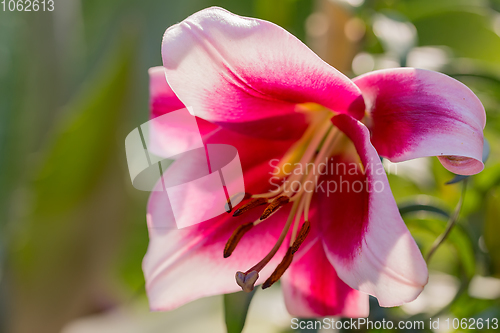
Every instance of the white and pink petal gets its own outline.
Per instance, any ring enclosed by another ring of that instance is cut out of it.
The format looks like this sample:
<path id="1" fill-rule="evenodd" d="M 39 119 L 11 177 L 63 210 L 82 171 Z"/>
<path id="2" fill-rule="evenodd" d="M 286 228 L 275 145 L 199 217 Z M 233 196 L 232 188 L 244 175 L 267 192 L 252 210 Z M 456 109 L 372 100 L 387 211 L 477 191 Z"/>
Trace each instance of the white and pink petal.
<path id="1" fill-rule="evenodd" d="M 149 150 L 156 155 L 167 158 L 172 157 L 180 153 L 203 146 L 202 138 L 218 129 L 220 127 L 202 119 L 192 115 L 171 89 L 166 80 L 164 67 L 158 66 L 149 69 L 149 74 L 150 82 L 149 86 L 150 94 L 150 120 L 146 126 L 141 126 Z"/>
<path id="2" fill-rule="evenodd" d="M 353 289 L 343 282 L 337 275 L 335 270 L 326 257 L 320 238 L 317 238 L 309 242 L 312 244 L 303 244 L 305 248 L 305 253 L 295 258 L 292 264 L 281 279 L 285 302 L 288 312 L 293 316 L 304 318 L 316 318 L 328 316 L 337 316 L 354 318 L 361 317 L 367 317 L 369 313 L 369 302 L 368 295 Z"/>
<path id="3" fill-rule="evenodd" d="M 297 104 L 310 102 L 320 104 L 340 113 L 347 113 L 360 119 L 364 112 L 364 106 L 360 91 L 347 77 L 323 61 L 295 37 L 277 25 L 262 20 L 238 16 L 220 8 L 212 7 L 194 14 L 183 21 L 167 29 L 163 39 L 162 50 L 163 61 L 169 85 L 184 104 L 193 107 L 195 115 L 216 124 L 236 130 L 242 127 L 247 135 L 276 135 L 271 131 L 262 131 L 260 126 L 251 127 L 252 123 L 268 118 L 274 119 L 271 123 L 277 124 L 284 129 L 276 139 L 298 138 L 303 133 L 297 129 L 297 123 L 307 122 L 306 117 L 298 111 Z"/>
<path id="4" fill-rule="evenodd" d="M 484 108 L 475 94 L 464 84 L 446 75 L 428 70 L 409 68 L 398 68 L 370 72 L 352 80 L 362 91 L 370 118 L 370 129 L 372 133 L 372 142 L 379 154 L 395 162 L 426 156 L 438 156 L 444 167 L 457 174 L 470 175 L 480 172 L 484 166 L 482 162 L 483 135 L 486 119 Z"/>
<path id="5" fill-rule="evenodd" d="M 256 209 L 236 218 L 226 213 L 201 223 L 181 229 L 177 228 L 171 205 L 171 199 L 166 192 L 157 191 L 151 194 L 148 204 L 147 220 L 150 240 L 148 250 L 143 262 L 143 270 L 146 281 L 146 289 L 151 309 L 155 311 L 167 311 L 199 298 L 214 295 L 235 292 L 241 290 L 235 280 L 235 272 L 245 271 L 261 260 L 271 249 L 280 235 L 290 207 L 285 207 L 274 215 L 271 220 L 256 226 L 246 233 L 231 256 L 227 258 L 223 257 L 224 246 L 234 230 L 241 224 L 255 220 L 259 217 L 263 209 Z M 180 181 L 184 178 L 200 172 L 193 164 L 180 158 L 174 162 L 165 174 Z M 265 170 L 268 166 L 266 162 L 247 171 L 245 180 L 250 180 L 249 189 L 257 189 L 267 182 Z M 285 253 L 286 249 L 280 249 L 277 254 L 261 272 L 257 283 L 261 283 L 270 275 Z M 191 198 L 183 198 L 186 213 L 200 208 L 190 205 Z"/>
<path id="6" fill-rule="evenodd" d="M 427 281 L 428 275 L 427 268 L 420 251 L 400 215 L 386 176 L 377 153 L 370 141 L 369 131 L 362 123 L 344 115 L 333 117 L 332 122 L 352 140 L 358 156 L 338 155 L 333 158 L 333 164 L 347 165 L 347 171 L 330 173 L 324 180 L 335 182 L 339 186 L 336 191 L 327 195 L 320 193 L 316 195 L 316 204 L 318 208 L 318 221 L 321 226 L 321 233 L 326 254 L 341 279 L 352 288 L 377 297 L 380 306 L 396 306 L 413 300 L 419 295 Z M 351 169 L 358 165 L 356 173 Z"/>

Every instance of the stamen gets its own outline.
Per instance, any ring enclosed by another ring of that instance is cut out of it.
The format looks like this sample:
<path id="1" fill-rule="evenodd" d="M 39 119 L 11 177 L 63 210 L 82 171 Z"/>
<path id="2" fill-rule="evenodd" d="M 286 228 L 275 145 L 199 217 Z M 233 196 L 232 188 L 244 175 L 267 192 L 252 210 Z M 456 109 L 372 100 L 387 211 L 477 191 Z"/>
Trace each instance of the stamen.
<path id="1" fill-rule="evenodd" d="M 293 261 L 293 257 L 305 240 L 310 230 L 309 213 L 313 192 L 307 192 L 304 184 L 309 182 L 314 176 L 314 187 L 317 182 L 316 172 L 310 172 L 308 166 L 311 161 L 313 167 L 320 175 L 328 163 L 321 163 L 332 154 L 340 133 L 328 120 L 318 126 L 314 125 L 314 130 L 308 132 L 297 149 L 301 151 L 299 155 L 294 152 L 287 153 L 286 157 L 295 158 L 301 155 L 299 164 L 303 171 L 306 166 L 307 171 L 298 173 L 295 169 L 288 179 L 275 191 L 251 196 L 252 200 L 235 211 L 233 216 L 238 216 L 251 209 L 264 204 L 269 204 L 258 220 L 243 225 L 237 228 L 228 241 L 224 250 L 224 257 L 229 257 L 245 233 L 253 227 L 277 212 L 282 207 L 290 202 L 294 203 L 284 227 L 275 245 L 263 259 L 245 272 L 236 272 L 236 280 L 243 290 L 247 292 L 252 291 L 261 271 L 270 261 L 278 251 L 287 235 L 292 223 L 294 224 L 289 246 L 285 255 L 270 277 L 263 284 L 263 289 L 268 288 L 281 278 Z M 297 230 L 302 219 L 304 213 L 304 222 L 299 230 Z M 296 187 L 302 185 L 300 189 Z"/>
<path id="2" fill-rule="evenodd" d="M 278 212 L 281 208 L 281 207 L 279 208 L 270 214 L 266 219 L 262 220 L 261 221 L 260 217 L 256 220 L 253 222 L 254 226 L 255 226 L 267 220 L 272 216 Z"/>
<path id="3" fill-rule="evenodd" d="M 305 202 L 304 213 L 304 220 L 309 220 L 309 212 L 312 199 L 312 193 L 307 193 L 304 198 Z"/>
<path id="4" fill-rule="evenodd" d="M 252 195 L 252 198 L 271 198 L 276 196 L 282 193 L 284 189 L 285 185 L 286 184 L 282 184 L 276 191 L 272 191 L 267 193 Z"/>
<path id="5" fill-rule="evenodd" d="M 288 249 L 283 259 L 271 275 L 264 283 L 262 286 L 262 289 L 266 289 L 268 288 L 280 279 L 281 277 L 288 268 L 292 262 L 293 261 L 293 257 L 292 248 L 288 248 Z"/>
<path id="6" fill-rule="evenodd" d="M 318 170 L 318 174 L 322 174 L 322 167 L 326 167 L 326 163 L 319 163 L 324 159 L 330 154 L 332 150 L 339 138 L 339 132 L 337 128 L 333 128 L 325 139 L 320 151 L 317 156 L 313 164 L 319 166 Z M 304 217 L 305 221 L 309 221 L 309 214 L 310 206 L 313 194 L 313 191 L 305 194 L 304 201 L 305 199 L 304 213 Z M 314 185 L 315 187 L 318 179 L 317 176 L 314 181 Z"/>
<path id="7" fill-rule="evenodd" d="M 249 199 L 252 195 L 249 193 L 244 192 L 246 193 L 239 192 L 241 193 L 238 193 L 229 198 L 228 199 L 226 204 L 225 207 L 226 212 L 229 213 L 233 210 L 232 201 L 236 201 L 239 196 L 243 195 L 243 198 L 240 200 L 243 201 Z"/>
<path id="8" fill-rule="evenodd" d="M 249 222 L 239 226 L 233 233 L 228 240 L 225 246 L 224 253 L 224 258 L 226 258 L 230 256 L 235 249 L 241 239 L 252 227 L 264 222 L 264 220 L 260 220 L 260 218 L 253 222 Z M 277 209 L 266 218 L 269 218 L 276 213 L 279 209 Z"/>
<path id="9" fill-rule="evenodd" d="M 248 292 L 249 292 L 253 291 L 255 282 L 256 282 L 259 277 L 259 275 L 257 271 L 254 270 L 250 272 L 245 272 L 245 273 L 238 271 L 235 276 L 237 284 L 241 287 L 243 291 Z"/>
<path id="10" fill-rule="evenodd" d="M 260 220 L 263 220 L 270 216 L 270 215 L 282 206 L 290 202 L 290 197 L 286 196 L 283 195 L 273 200 L 266 208 L 260 218 Z"/>
<path id="11" fill-rule="evenodd" d="M 291 247 L 292 251 L 292 254 L 295 254 L 298 250 L 300 246 L 304 241 L 308 234 L 310 230 L 310 223 L 309 221 L 305 221 L 302 226 L 297 236 L 297 239 L 296 239 Z"/>
<path id="12" fill-rule="evenodd" d="M 289 230 L 291 223 L 292 222 L 298 207 L 298 202 L 295 202 L 293 205 L 287 220 L 278 240 L 274 246 L 268 254 L 261 261 L 245 272 L 236 272 L 236 279 L 237 283 L 241 286 L 244 291 L 252 291 L 254 284 L 257 280 L 259 272 L 266 266 L 276 253 L 279 249 L 285 238 Z"/>
<path id="13" fill-rule="evenodd" d="M 264 198 L 257 198 L 252 200 L 246 204 L 242 206 L 233 213 L 233 215 L 234 217 L 239 216 L 248 211 L 261 205 L 267 204 L 268 203 L 268 199 Z"/>
<path id="14" fill-rule="evenodd" d="M 297 235 L 298 227 L 304 207 L 305 203 L 305 197 L 302 197 L 299 205 L 298 210 L 295 217 L 294 224 L 292 231 L 292 234 L 290 240 L 290 246 L 292 246 L 294 241 L 295 241 Z"/>
<path id="15" fill-rule="evenodd" d="M 305 149 L 299 162 L 301 168 L 304 168 L 308 162 L 310 162 L 328 130 L 332 128 L 332 125 L 328 119 L 331 117 L 327 116 L 324 120 L 319 128 L 312 126 L 311 128 L 310 126 L 311 132 L 315 132 L 312 138 Z M 271 192 L 253 195 L 252 198 L 271 198 L 279 195 L 283 193 L 290 196 L 296 191 L 292 188 L 285 188 L 287 184 L 294 184 L 302 179 L 304 175 L 299 173 L 292 172 L 292 175 L 288 178 L 287 182 L 285 182 L 276 190 Z M 286 156 L 282 159 L 288 160 Z M 305 136 L 310 136 L 310 134 L 305 134 Z M 290 149 L 294 151 L 294 148 Z M 296 166 L 299 168 L 299 165 Z"/>
<path id="16" fill-rule="evenodd" d="M 310 162 L 314 155 L 318 147 L 326 134 L 331 127 L 332 129 L 332 124 L 327 120 L 319 129 L 316 134 L 311 141 L 309 145 L 305 151 L 301 159 L 297 168 L 300 166 L 303 170 L 306 165 Z M 289 178 L 288 183 L 294 185 L 297 180 L 301 180 L 304 176 L 303 174 L 299 174 L 293 173 L 293 175 Z M 290 196 L 291 192 L 295 192 L 293 188 L 284 190 L 285 194 Z M 309 173 L 306 171 L 306 175 Z"/>
<path id="17" fill-rule="evenodd" d="M 311 149 L 311 146 L 316 146 L 318 143 L 314 143 L 317 138 L 318 137 L 322 138 L 325 133 L 321 134 L 321 129 L 326 125 L 329 127 L 333 126 L 329 120 L 334 114 L 326 109 L 322 111 L 317 113 L 312 113 L 313 117 L 311 121 L 310 125 L 302 136 L 287 152 L 281 159 L 280 163 L 276 166 L 282 171 L 280 176 L 284 176 L 286 171 L 284 168 L 287 165 L 296 165 L 296 162 L 300 160 L 307 150 Z"/>
<path id="18" fill-rule="evenodd" d="M 239 226 L 233 233 L 230 237 L 225 246 L 224 251 L 224 258 L 228 258 L 232 253 L 243 236 L 254 226 L 253 222 L 249 222 Z"/>
<path id="19" fill-rule="evenodd" d="M 294 243 L 288 249 L 284 257 L 280 263 L 267 280 L 263 283 L 262 289 L 267 289 L 280 279 L 284 273 L 292 263 L 294 254 L 296 253 L 301 245 L 305 239 L 310 229 L 310 224 L 307 220 L 302 226 L 296 239 Z"/>

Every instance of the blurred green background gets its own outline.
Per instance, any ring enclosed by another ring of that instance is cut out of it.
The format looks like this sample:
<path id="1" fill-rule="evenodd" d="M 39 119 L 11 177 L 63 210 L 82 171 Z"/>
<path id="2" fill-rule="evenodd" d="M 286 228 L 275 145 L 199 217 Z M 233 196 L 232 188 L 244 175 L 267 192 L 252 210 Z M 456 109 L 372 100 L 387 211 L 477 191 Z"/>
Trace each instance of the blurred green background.
<path id="1" fill-rule="evenodd" d="M 0 332 L 18 333 L 183 332 L 225 332 L 222 296 L 197 301 L 171 313 L 148 313 L 141 264 L 148 243 L 145 214 L 148 193 L 135 190 L 130 184 L 124 151 L 124 138 L 132 129 L 148 120 L 148 68 L 161 64 L 160 47 L 162 35 L 166 28 L 200 9 L 214 5 L 221 6 L 237 14 L 270 20 L 284 27 L 304 41 L 326 61 L 352 77 L 374 69 L 402 66 L 426 68 L 443 72 L 464 82 L 479 96 L 487 111 L 486 137 L 492 149 L 483 173 L 469 179 L 463 207 L 458 224 L 430 261 L 431 279 L 422 296 L 415 302 L 399 308 L 382 309 L 372 300 L 371 319 L 416 320 L 434 318 L 500 318 L 500 0 L 240 0 L 236 1 L 172 0 L 55 0 L 54 12 L 21 12 L 0 11 Z M 409 227 L 425 255 L 442 232 L 459 199 L 462 184 L 444 185 L 454 177 L 433 158 L 398 165 L 397 173 L 389 176 L 391 186 Z M 245 332 L 290 332 L 290 318 L 286 313 L 278 287 L 266 292 L 258 291 L 250 307 Z M 238 318 L 229 317 L 230 327 L 238 327 Z"/>

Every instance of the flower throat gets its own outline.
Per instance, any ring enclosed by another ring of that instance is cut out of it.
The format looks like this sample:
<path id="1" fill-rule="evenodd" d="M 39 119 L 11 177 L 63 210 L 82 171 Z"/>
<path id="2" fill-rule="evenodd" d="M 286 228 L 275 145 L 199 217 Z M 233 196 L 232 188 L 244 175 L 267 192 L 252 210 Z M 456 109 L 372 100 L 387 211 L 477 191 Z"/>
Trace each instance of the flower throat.
<path id="1" fill-rule="evenodd" d="M 233 216 L 240 216 L 263 205 L 267 205 L 261 215 L 257 220 L 240 225 L 229 238 L 224 249 L 224 258 L 228 258 L 233 252 L 244 235 L 255 226 L 269 220 L 279 210 L 286 205 L 292 205 L 288 218 L 278 239 L 268 254 L 258 263 L 246 271 L 236 273 L 236 283 L 246 292 L 252 291 L 261 271 L 265 267 L 278 251 L 293 225 L 289 244 L 286 254 L 271 275 L 263 284 L 262 288 L 266 289 L 278 281 L 293 261 L 293 257 L 306 238 L 310 230 L 309 213 L 313 192 L 305 192 L 305 184 L 309 183 L 316 184 L 317 178 L 312 179 L 316 171 L 321 172 L 321 168 L 325 167 L 326 163 L 319 163 L 330 156 L 339 138 L 339 131 L 331 124 L 330 120 L 332 113 L 327 111 L 308 127 L 300 140 L 288 150 L 281 161 L 281 165 L 292 159 L 301 159 L 295 166 L 307 171 L 300 173 L 292 172 L 287 182 L 283 182 L 279 188 L 271 192 L 259 194 L 253 194 L 245 193 L 244 201 L 248 201 L 234 211 Z M 228 200 L 227 212 L 231 212 L 233 208 Z M 304 222 L 299 229 L 302 218 Z M 310 167 L 317 169 L 311 172 Z"/>

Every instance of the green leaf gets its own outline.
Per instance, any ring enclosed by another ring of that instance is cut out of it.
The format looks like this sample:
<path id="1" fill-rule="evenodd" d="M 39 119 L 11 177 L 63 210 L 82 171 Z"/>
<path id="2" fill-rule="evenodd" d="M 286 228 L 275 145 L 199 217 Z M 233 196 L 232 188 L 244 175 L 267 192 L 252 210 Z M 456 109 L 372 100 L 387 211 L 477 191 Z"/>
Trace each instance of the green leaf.
<path id="1" fill-rule="evenodd" d="M 252 292 L 248 293 L 243 291 L 235 293 L 229 294 L 224 295 L 224 299 L 225 319 L 227 329 L 227 333 L 241 333 L 244 327 L 247 315 L 248 310 L 252 299 L 256 291 L 255 288 Z"/>
<path id="2" fill-rule="evenodd" d="M 303 41 L 305 40 L 305 25 L 304 23 L 312 10 L 314 1 L 310 0 L 276 0 L 272 1 L 264 0 L 256 0 L 252 1 L 254 12 L 254 16 L 263 19 L 270 21 L 281 26 Z"/>
<path id="3" fill-rule="evenodd" d="M 429 45 L 445 45 L 451 48 L 455 52 L 456 56 L 470 58 L 496 64 L 500 64 L 500 59 L 497 54 L 500 54 L 500 36 L 495 33 L 492 29 L 491 19 L 486 13 L 461 11 L 449 11 L 419 18 L 413 21 L 417 29 L 419 42 L 420 46 Z"/>
<path id="4" fill-rule="evenodd" d="M 484 227 L 484 240 L 491 259 L 491 268 L 495 277 L 500 277 L 500 225 L 499 221 L 500 211 L 500 191 L 497 187 L 489 191 L 486 197 L 485 222 Z"/>
<path id="5" fill-rule="evenodd" d="M 484 9 L 486 3 L 482 0 L 441 0 L 437 1 L 433 0 L 420 0 L 418 1 L 401 1 L 396 4 L 395 8 L 403 14 L 412 20 L 415 20 L 433 15 L 453 11 L 460 11 L 469 12 Z"/>
<path id="6" fill-rule="evenodd" d="M 113 48 L 107 59 L 92 78 L 87 81 L 82 91 L 65 109 L 65 117 L 56 127 L 34 181 L 35 199 L 34 214 L 51 215 L 69 210 L 77 203 L 84 198 L 98 181 L 104 170 L 102 168 L 117 149 L 115 141 L 121 113 L 126 108 L 129 85 L 131 81 L 130 75 L 133 43 L 128 36 L 118 45 Z"/>
<path id="7" fill-rule="evenodd" d="M 108 256 L 110 249 L 116 250 L 123 224 L 130 210 L 129 200 L 126 196 L 123 141 L 127 132 L 121 128 L 132 103 L 131 87 L 135 60 L 136 40 L 130 30 L 124 30 L 122 36 L 116 36 L 116 42 L 107 47 L 106 57 L 85 81 L 83 88 L 67 106 L 50 135 L 51 140 L 40 156 L 40 163 L 31 166 L 36 178 L 27 190 L 32 200 L 24 204 L 25 215 L 15 221 L 21 226 L 10 244 L 9 255 L 10 271 L 17 286 L 14 296 L 19 302 L 19 308 L 31 307 L 35 310 L 24 316 L 29 325 L 28 331 L 36 330 L 50 319 L 50 326 L 39 332 L 58 331 L 65 321 L 61 315 L 76 298 L 83 309 L 94 303 L 94 292 L 100 293 L 105 301 L 110 300 L 101 291 L 97 291 L 94 278 L 103 274 L 102 266 L 112 276 L 113 256 Z M 44 313 L 43 318 L 36 316 L 40 311 Z"/>
<path id="8" fill-rule="evenodd" d="M 446 245 L 451 246 L 462 266 L 465 273 L 469 279 L 475 274 L 475 256 L 473 244 L 467 231 L 458 223 L 450 232 L 443 244 Z M 412 233 L 430 233 L 434 239 L 438 237 L 446 230 L 447 223 L 443 220 L 433 219 L 410 219 L 405 221 L 408 227 Z M 422 249 L 425 254 L 433 244 L 429 244 L 426 248 Z"/>
<path id="9" fill-rule="evenodd" d="M 445 209 L 441 208 L 434 204 L 418 203 L 422 201 L 422 199 L 417 199 L 418 201 L 410 201 L 406 203 L 399 205 L 399 210 L 400 214 L 404 217 L 405 215 L 412 214 L 422 213 L 423 212 L 436 214 L 449 219 L 450 215 Z"/>
<path id="10" fill-rule="evenodd" d="M 467 276 L 470 278 L 474 275 L 475 269 L 475 258 L 474 249 L 470 237 L 461 225 L 455 223 L 458 217 L 463 197 L 461 199 L 454 212 L 453 216 L 446 210 L 440 207 L 434 198 L 427 196 L 419 196 L 416 198 L 408 201 L 404 204 L 399 204 L 399 209 L 410 231 L 414 231 L 432 234 L 433 238 L 443 237 L 444 244 L 448 244 L 453 247 L 462 265 Z M 422 251 L 430 253 L 438 248 L 432 247 L 436 245 L 434 243 Z M 449 228 L 451 219 L 453 219 L 453 228 Z M 416 219 L 407 218 L 413 215 L 418 217 Z M 422 213 L 429 215 L 424 217 L 420 214 Z M 449 233 L 444 237 L 445 233 Z M 436 217 L 441 219 L 432 218 Z M 444 220 L 448 220 L 448 223 Z"/>

